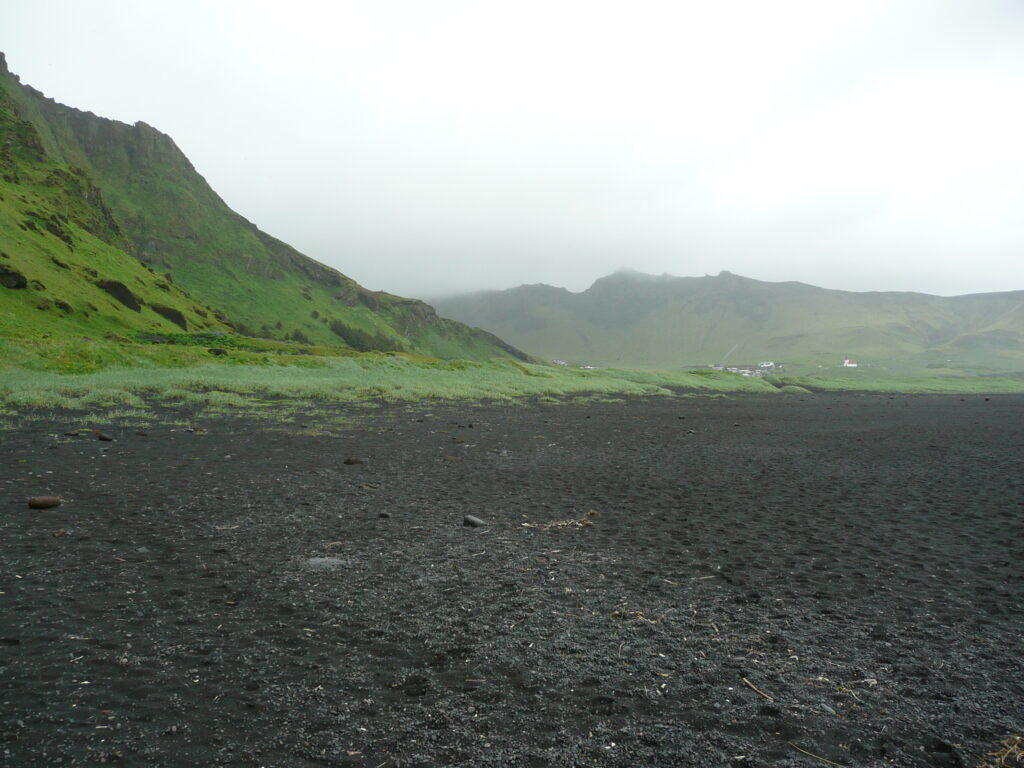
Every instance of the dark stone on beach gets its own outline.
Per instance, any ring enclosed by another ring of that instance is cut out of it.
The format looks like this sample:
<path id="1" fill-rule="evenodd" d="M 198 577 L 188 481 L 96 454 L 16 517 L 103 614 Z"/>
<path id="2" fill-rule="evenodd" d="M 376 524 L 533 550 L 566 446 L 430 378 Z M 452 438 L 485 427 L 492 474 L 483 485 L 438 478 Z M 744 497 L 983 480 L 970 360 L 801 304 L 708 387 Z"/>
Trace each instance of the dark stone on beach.
<path id="1" fill-rule="evenodd" d="M 385 511 L 382 511 L 378 513 L 378 517 L 381 518 L 389 518 L 391 517 L 390 513 Z"/>
<path id="2" fill-rule="evenodd" d="M 329 571 L 337 569 L 347 565 L 346 561 L 338 557 L 313 557 L 307 559 L 305 564 L 306 568 L 315 571 Z"/>
<path id="3" fill-rule="evenodd" d="M 55 507 L 62 504 L 62 498 L 55 496 L 40 496 L 36 497 L 28 498 L 28 506 L 33 509 L 46 509 Z"/>
<path id="4" fill-rule="evenodd" d="M 96 432 L 96 438 L 101 441 L 111 442 L 115 439 L 103 432 Z"/>
<path id="5" fill-rule="evenodd" d="M 350 456 L 344 459 L 343 463 L 346 465 L 352 465 L 363 464 L 364 462 L 363 460 L 357 457 Z"/>
<path id="6" fill-rule="evenodd" d="M 472 515 L 465 515 L 463 519 L 463 525 L 467 527 L 479 527 L 487 524 L 481 519 Z"/>

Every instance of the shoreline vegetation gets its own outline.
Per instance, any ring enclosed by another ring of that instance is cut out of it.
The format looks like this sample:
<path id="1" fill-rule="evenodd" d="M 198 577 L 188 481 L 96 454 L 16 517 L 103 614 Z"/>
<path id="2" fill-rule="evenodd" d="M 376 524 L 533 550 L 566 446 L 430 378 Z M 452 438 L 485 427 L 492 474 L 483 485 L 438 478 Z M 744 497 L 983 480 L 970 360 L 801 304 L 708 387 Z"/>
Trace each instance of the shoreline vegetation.
<path id="1" fill-rule="evenodd" d="M 340 349 L 224 335 L 217 339 L 167 339 L 163 343 L 119 341 L 67 340 L 33 343 L 18 339 L 0 339 L 0 425 L 9 428 L 24 410 L 68 410 L 129 424 L 146 424 L 155 407 L 187 411 L 196 416 L 237 412 L 287 420 L 288 412 L 333 404 L 413 403 L 451 401 L 523 403 L 534 399 L 548 402 L 613 399 L 628 396 L 658 396 L 662 397 L 809 394 L 820 390 L 904 394 L 1024 394 L 1024 377 L 1009 375 L 981 377 L 918 374 L 829 377 L 810 375 L 776 376 L 756 378 L 706 369 L 677 370 L 605 369 L 590 370 L 496 358 L 488 362 L 436 359 L 404 353 L 348 353 Z M 224 355 L 212 355 L 206 345 L 214 341 L 223 347 Z"/>

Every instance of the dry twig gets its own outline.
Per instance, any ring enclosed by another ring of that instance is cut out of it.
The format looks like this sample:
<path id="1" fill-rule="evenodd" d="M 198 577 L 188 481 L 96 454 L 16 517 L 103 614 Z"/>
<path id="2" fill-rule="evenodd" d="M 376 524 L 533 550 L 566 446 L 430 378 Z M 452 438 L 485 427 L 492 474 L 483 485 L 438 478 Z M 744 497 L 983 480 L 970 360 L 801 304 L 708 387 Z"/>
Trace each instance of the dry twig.
<path id="1" fill-rule="evenodd" d="M 757 693 L 771 702 L 775 701 L 774 697 L 766 693 L 757 687 L 746 678 L 741 678 L 743 683 L 744 683 L 750 688 Z"/>
<path id="2" fill-rule="evenodd" d="M 847 768 L 841 764 L 832 761 L 803 749 L 799 747 L 792 742 L 788 742 L 789 745 L 803 754 L 827 764 L 841 768 Z"/>
<path id="3" fill-rule="evenodd" d="M 592 526 L 593 522 L 585 517 L 577 519 L 570 519 L 551 521 L 547 523 L 522 523 L 522 527 L 535 528 L 546 531 L 554 529 L 581 528 Z"/>
<path id="4" fill-rule="evenodd" d="M 1024 735 L 1018 734 L 1010 737 L 1002 743 L 1002 749 L 989 753 L 989 757 L 994 758 L 994 762 L 982 764 L 979 768 L 1018 768 L 1024 765 Z"/>

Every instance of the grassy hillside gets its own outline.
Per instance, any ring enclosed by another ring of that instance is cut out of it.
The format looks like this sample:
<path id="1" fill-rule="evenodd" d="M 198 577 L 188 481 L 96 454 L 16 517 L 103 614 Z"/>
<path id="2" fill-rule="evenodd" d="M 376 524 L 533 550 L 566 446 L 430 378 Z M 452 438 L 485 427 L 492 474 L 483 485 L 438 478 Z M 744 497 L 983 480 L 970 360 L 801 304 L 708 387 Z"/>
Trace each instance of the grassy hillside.
<path id="1" fill-rule="evenodd" d="M 844 356 L 855 357 L 862 365 L 892 372 L 938 367 L 958 372 L 1024 371 L 1024 291 L 947 298 L 911 293 L 857 293 L 823 289 L 799 283 L 767 283 L 724 273 L 713 277 L 684 278 L 623 272 L 599 280 L 589 289 L 578 294 L 546 286 L 524 286 L 506 291 L 480 293 L 434 302 L 442 314 L 488 330 L 540 356 L 596 365 L 655 367 L 754 363 L 764 360 L 785 361 L 806 369 L 839 367 Z"/>
<path id="2" fill-rule="evenodd" d="M 59 337 L 77 337 L 84 345 L 83 339 L 124 338 L 136 332 L 230 331 L 222 313 L 188 295 L 173 282 L 126 253 L 126 241 L 105 203 L 101 192 L 81 169 L 53 161 L 46 152 L 34 125 L 20 115 L 6 91 L 0 91 L 0 336 L 30 340 L 37 344 Z"/>
<path id="3" fill-rule="evenodd" d="M 179 329 L 234 329 L 242 334 L 360 350 L 401 350 L 436 356 L 485 360 L 495 355 L 526 357 L 491 335 L 440 318 L 424 303 L 364 289 L 346 276 L 305 256 L 267 234 L 226 206 L 169 137 L 144 123 L 125 124 L 55 103 L 10 74 L 0 53 L 0 102 L 3 112 L 2 158 L 5 174 L 0 248 L 9 255 L 12 269 L 29 276 L 66 305 L 79 281 L 116 280 L 141 300 L 140 316 L 124 315 L 125 306 L 114 306 L 114 319 L 100 323 L 102 330 L 164 327 L 147 323 L 157 306 L 168 306 Z M 25 292 L 13 294 L 0 290 L 0 300 L 19 325 L 34 329 L 39 318 L 23 311 L 42 292 L 31 282 Z M 98 309 L 83 317 L 81 308 L 53 320 L 75 319 L 92 329 Z M 78 304 L 105 308 L 85 286 Z M 35 230 L 21 226 L 28 219 L 35 220 Z M 51 256 L 69 266 L 60 268 Z M 53 328 L 71 328 L 65 322 Z"/>

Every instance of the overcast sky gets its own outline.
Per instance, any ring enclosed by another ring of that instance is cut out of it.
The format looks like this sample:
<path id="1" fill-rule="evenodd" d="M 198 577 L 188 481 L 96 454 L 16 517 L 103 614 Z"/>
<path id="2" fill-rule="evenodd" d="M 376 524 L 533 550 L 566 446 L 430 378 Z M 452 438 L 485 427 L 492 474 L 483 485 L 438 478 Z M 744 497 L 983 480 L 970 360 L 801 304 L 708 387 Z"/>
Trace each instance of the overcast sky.
<path id="1" fill-rule="evenodd" d="M 1024 289 L 1024 1 L 994 0 L 604 2 L 587 0 L 305 2 L 99 0 L 0 0 L 0 44 L 12 72 L 60 102 L 127 122 L 142 120 L 169 134 L 226 202 L 261 228 L 372 288 L 418 297 L 543 282 L 579 290 L 621 266 L 658 274 L 697 275 L 725 270 L 764 280 L 794 280 L 848 290 L 912 290 L 943 294 Z"/>

